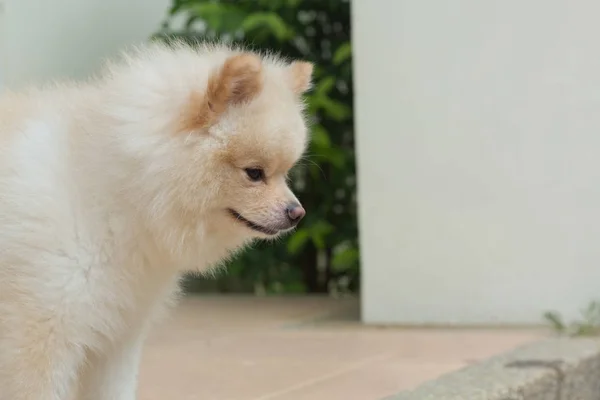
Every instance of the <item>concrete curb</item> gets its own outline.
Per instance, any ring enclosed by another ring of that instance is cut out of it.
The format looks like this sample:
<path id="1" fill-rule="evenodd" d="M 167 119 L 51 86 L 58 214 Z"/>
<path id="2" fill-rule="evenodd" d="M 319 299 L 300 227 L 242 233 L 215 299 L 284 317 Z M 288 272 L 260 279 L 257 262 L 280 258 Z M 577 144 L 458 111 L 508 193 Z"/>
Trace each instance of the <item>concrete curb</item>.
<path id="1" fill-rule="evenodd" d="M 414 390 L 389 397 L 384 400 L 600 400 L 600 339 L 569 339 L 565 338 L 546 340 L 520 347 L 512 351 L 443 376 L 438 379 L 426 383 Z"/>

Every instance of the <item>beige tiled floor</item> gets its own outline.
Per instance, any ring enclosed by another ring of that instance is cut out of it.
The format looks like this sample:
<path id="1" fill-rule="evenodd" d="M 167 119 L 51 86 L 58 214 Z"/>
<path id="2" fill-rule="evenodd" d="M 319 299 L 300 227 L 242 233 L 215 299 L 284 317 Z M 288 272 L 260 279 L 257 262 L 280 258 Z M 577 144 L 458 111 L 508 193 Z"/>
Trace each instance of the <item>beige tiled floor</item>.
<path id="1" fill-rule="evenodd" d="M 190 297 L 184 300 L 172 316 L 155 331 L 147 343 L 142 363 L 140 382 L 140 400 L 191 399 L 212 400 L 376 400 L 396 392 L 413 387 L 437 376 L 543 336 L 545 332 L 532 330 L 483 330 L 378 328 L 361 326 L 357 320 L 358 302 L 353 299 L 338 300 L 323 298 Z"/>

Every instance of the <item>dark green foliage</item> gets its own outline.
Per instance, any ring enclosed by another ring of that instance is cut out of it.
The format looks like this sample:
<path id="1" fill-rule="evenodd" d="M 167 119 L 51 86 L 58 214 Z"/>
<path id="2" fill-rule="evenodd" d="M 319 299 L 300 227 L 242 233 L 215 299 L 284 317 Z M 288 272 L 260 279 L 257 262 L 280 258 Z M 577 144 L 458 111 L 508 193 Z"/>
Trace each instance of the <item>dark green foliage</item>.
<path id="1" fill-rule="evenodd" d="M 241 43 L 257 50 L 274 51 L 292 59 L 303 59 L 315 63 L 314 88 L 307 96 L 308 109 L 311 119 L 312 140 L 307 156 L 292 172 L 293 189 L 309 213 L 296 232 L 278 243 L 258 244 L 256 248 L 243 253 L 229 265 L 227 274 L 220 274 L 215 283 L 219 291 L 254 291 L 258 288 L 267 292 L 327 292 L 333 290 L 358 291 L 359 259 L 355 194 L 356 190 L 352 104 L 352 80 L 350 30 L 350 5 L 348 0 L 174 0 L 169 16 L 157 38 L 166 40 L 174 36 L 193 41 L 215 39 Z M 188 281 L 188 288 L 207 288 L 208 281 Z M 174 21 L 185 20 L 182 29 L 175 28 Z"/>

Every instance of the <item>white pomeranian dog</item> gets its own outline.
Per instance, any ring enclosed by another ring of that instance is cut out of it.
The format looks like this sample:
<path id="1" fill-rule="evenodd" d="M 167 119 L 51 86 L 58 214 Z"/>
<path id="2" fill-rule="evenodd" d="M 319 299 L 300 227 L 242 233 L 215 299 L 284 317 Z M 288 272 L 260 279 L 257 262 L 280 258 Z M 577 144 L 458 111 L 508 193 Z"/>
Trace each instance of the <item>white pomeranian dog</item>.
<path id="1" fill-rule="evenodd" d="M 276 57 L 222 46 L 148 45 L 129 53 L 92 82 L 60 84 L 52 87 L 4 94 L 0 98 L 0 400 L 135 400 L 140 352 L 150 324 L 176 295 L 180 275 L 185 270 L 207 271 L 255 238 L 273 238 L 293 228 L 306 213 L 286 184 L 286 175 L 305 150 L 308 141 L 302 95 L 311 86 L 312 64 L 301 61 L 287 62 Z"/>

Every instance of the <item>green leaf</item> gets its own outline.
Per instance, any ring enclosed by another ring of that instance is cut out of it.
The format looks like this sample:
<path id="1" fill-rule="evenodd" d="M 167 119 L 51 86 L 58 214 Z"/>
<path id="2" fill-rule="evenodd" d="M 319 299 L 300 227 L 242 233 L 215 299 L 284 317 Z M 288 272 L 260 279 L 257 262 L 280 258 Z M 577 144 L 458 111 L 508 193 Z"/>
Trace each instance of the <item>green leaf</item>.
<path id="1" fill-rule="evenodd" d="M 326 97 L 327 95 L 335 85 L 336 80 L 335 78 L 331 76 L 327 76 L 319 81 L 316 85 L 315 90 L 315 96 L 319 97 Z"/>
<path id="2" fill-rule="evenodd" d="M 231 32 L 239 29 L 245 16 L 244 12 L 235 6 L 216 2 L 205 2 L 195 5 L 189 9 L 190 16 L 187 20 L 193 22 L 194 18 L 198 18 L 205 22 L 208 28 L 217 32 Z"/>
<path id="3" fill-rule="evenodd" d="M 567 327 L 565 323 L 563 321 L 561 315 L 556 312 L 546 312 L 544 315 L 544 319 L 548 322 L 555 331 L 559 333 L 563 333 L 566 331 Z"/>
<path id="4" fill-rule="evenodd" d="M 338 122 L 348 119 L 351 115 L 351 109 L 349 105 L 333 99 L 328 96 L 328 95 L 334 87 L 336 82 L 335 78 L 331 76 L 328 76 L 317 82 L 313 95 L 307 97 L 307 99 L 309 112 L 314 113 L 318 112 L 320 110 L 324 112 L 328 118 L 330 118 Z"/>
<path id="5" fill-rule="evenodd" d="M 267 30 L 276 38 L 280 41 L 284 41 L 293 37 L 293 31 L 289 28 L 284 20 L 280 16 L 273 12 L 256 12 L 246 16 L 241 26 L 244 32 L 251 32 L 261 28 Z"/>
<path id="6" fill-rule="evenodd" d="M 225 14 L 225 10 L 226 6 L 218 3 L 207 2 L 194 5 L 189 11 L 191 15 L 190 18 L 191 20 L 194 16 L 199 18 L 205 22 L 208 28 L 218 31 L 220 27 L 223 20 L 223 14 Z"/>
<path id="7" fill-rule="evenodd" d="M 326 244 L 324 237 L 320 235 L 314 235 L 312 238 L 313 243 L 317 249 L 321 250 L 325 248 Z"/>
<path id="8" fill-rule="evenodd" d="M 308 170 L 311 177 L 315 180 L 323 180 L 323 171 L 320 165 L 316 163 L 313 162 L 308 165 Z"/>
<path id="9" fill-rule="evenodd" d="M 320 101 L 319 108 L 325 112 L 327 116 L 338 122 L 345 120 L 351 116 L 351 108 L 347 105 L 343 103 L 333 100 L 329 98 L 322 98 Z"/>
<path id="10" fill-rule="evenodd" d="M 310 234 L 308 230 L 304 229 L 299 229 L 288 239 L 287 244 L 287 249 L 289 253 L 293 254 L 297 254 L 306 244 L 310 238 Z"/>
<path id="11" fill-rule="evenodd" d="M 332 261 L 332 267 L 337 270 L 345 269 L 354 266 L 358 264 L 359 258 L 359 250 L 354 247 L 349 247 L 338 252 L 333 256 Z"/>
<path id="12" fill-rule="evenodd" d="M 596 301 L 592 301 L 582 312 L 582 314 L 586 321 L 588 321 L 591 323 L 600 324 L 600 302 Z"/>
<path id="13" fill-rule="evenodd" d="M 591 325 L 584 323 L 583 323 L 578 322 L 573 324 L 573 327 L 572 336 L 594 336 L 598 334 L 598 330 L 599 330 L 597 326 Z"/>
<path id="14" fill-rule="evenodd" d="M 328 148 L 331 146 L 331 141 L 329 135 L 327 131 L 321 124 L 313 126 L 312 132 L 311 141 L 314 147 L 321 149 Z"/>
<path id="15" fill-rule="evenodd" d="M 320 220 L 308 228 L 310 232 L 310 236 L 314 244 L 317 249 L 324 249 L 326 246 L 326 239 L 329 234 L 333 232 L 333 226 L 324 220 Z"/>
<path id="16" fill-rule="evenodd" d="M 346 163 L 346 153 L 342 150 L 338 148 L 331 147 L 326 149 L 322 149 L 318 154 L 324 158 L 326 162 L 330 164 L 339 169 L 343 169 Z"/>
<path id="17" fill-rule="evenodd" d="M 345 42 L 337 48 L 333 56 L 332 60 L 335 65 L 339 65 L 343 63 L 349 59 L 351 57 L 352 53 L 352 47 L 350 42 Z"/>

